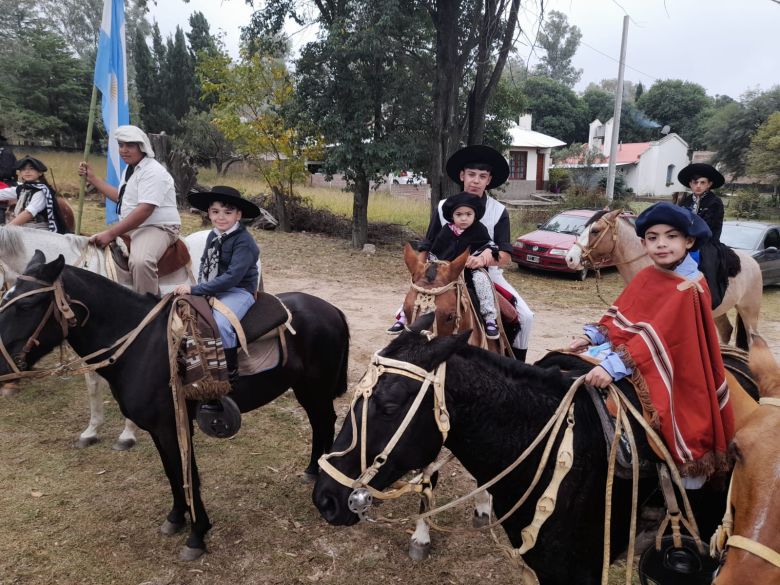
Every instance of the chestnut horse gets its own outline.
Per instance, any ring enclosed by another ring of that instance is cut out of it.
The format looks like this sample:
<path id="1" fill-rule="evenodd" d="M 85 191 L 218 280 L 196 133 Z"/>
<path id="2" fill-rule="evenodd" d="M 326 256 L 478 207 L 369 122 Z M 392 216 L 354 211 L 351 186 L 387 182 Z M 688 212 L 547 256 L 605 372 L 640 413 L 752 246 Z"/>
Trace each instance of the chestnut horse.
<path id="1" fill-rule="evenodd" d="M 566 256 L 567 265 L 573 269 L 582 269 L 586 264 L 596 269 L 608 260 L 614 263 L 625 283 L 630 282 L 639 271 L 652 264 L 633 226 L 627 218 L 621 216 L 622 209 L 596 213 Z M 737 334 L 736 345 L 742 349 L 748 349 L 749 335 L 756 333 L 762 297 L 763 282 L 759 265 L 749 254 L 735 249 L 741 263 L 741 270 L 736 276 L 729 278 L 729 284 L 721 304 L 712 311 L 722 343 L 728 343 L 734 330 L 726 315 L 729 310 L 735 307 L 737 312 Z"/>
<path id="2" fill-rule="evenodd" d="M 765 341 L 758 336 L 754 336 L 750 354 L 750 368 L 757 379 L 760 391 L 760 403 L 733 439 L 731 449 L 735 462 L 726 514 L 722 528 L 713 538 L 712 553 L 723 552 L 721 566 L 713 585 L 733 585 L 749 581 L 755 583 L 780 583 L 780 507 L 776 501 L 776 490 L 780 477 L 780 458 L 777 447 L 780 442 L 780 367 L 774 359 Z"/>

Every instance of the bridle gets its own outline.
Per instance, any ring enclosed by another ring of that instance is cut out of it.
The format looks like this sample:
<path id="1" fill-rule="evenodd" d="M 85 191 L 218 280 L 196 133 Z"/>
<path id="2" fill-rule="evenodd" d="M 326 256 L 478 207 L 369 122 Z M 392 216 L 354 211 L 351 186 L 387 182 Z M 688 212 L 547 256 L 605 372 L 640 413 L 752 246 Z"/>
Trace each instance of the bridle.
<path id="1" fill-rule="evenodd" d="M 19 300 L 35 295 L 52 292 L 52 299 L 39 323 L 22 348 L 20 352 L 15 355 L 11 356 L 0 337 L 0 352 L 14 374 L 20 375 L 27 366 L 27 356 L 34 346 L 40 345 L 38 339 L 43 329 L 52 317 L 58 323 L 64 339 L 68 334 L 70 327 L 82 326 L 88 321 L 89 311 L 83 303 L 70 299 L 64 291 L 62 282 L 60 277 L 51 283 L 26 275 L 18 275 L 17 280 L 26 281 L 41 285 L 41 287 L 21 294 L 0 305 L 0 314 Z M 86 314 L 83 320 L 79 323 L 70 305 L 76 303 L 85 309 Z"/>
<path id="2" fill-rule="evenodd" d="M 433 388 L 434 405 L 433 414 L 444 444 L 450 429 L 450 419 L 445 402 L 444 385 L 446 374 L 446 362 L 443 362 L 432 371 L 428 371 L 411 363 L 387 358 L 375 353 L 366 372 L 355 389 L 350 406 L 350 417 L 352 428 L 352 443 L 344 450 L 323 455 L 318 462 L 321 470 L 340 484 L 353 490 L 348 499 L 349 509 L 362 520 L 367 519 L 367 513 L 374 498 L 385 500 L 398 498 L 408 493 L 416 493 L 430 497 L 430 479 L 421 475 L 407 482 L 397 481 L 389 491 L 380 491 L 369 485 L 380 470 L 416 415 L 429 389 Z M 385 374 L 401 375 L 422 382 L 413 402 L 401 423 L 380 453 L 375 456 L 370 466 L 367 461 L 367 420 L 369 400 L 380 377 Z M 357 425 L 355 407 L 361 398 L 363 399 L 360 435 L 360 450 L 361 472 L 357 478 L 350 478 L 330 463 L 329 459 L 342 457 L 357 448 Z"/>
<path id="3" fill-rule="evenodd" d="M 734 523 L 732 499 L 733 481 L 734 474 L 732 474 L 728 492 L 726 510 L 721 524 L 712 537 L 710 544 L 710 552 L 713 557 L 723 557 L 729 547 L 742 549 L 758 557 L 780 569 L 780 552 L 744 536 L 733 534 Z M 770 397 L 761 397 L 759 401 L 759 406 L 767 406 L 780 407 L 780 398 Z"/>
<path id="4" fill-rule="evenodd" d="M 456 300 L 455 301 L 456 305 L 455 324 L 453 334 L 457 334 L 459 331 L 463 315 L 461 306 L 462 302 L 462 291 L 465 284 L 462 271 L 457 280 L 451 282 L 439 287 L 433 288 L 426 288 L 417 284 L 412 280 L 411 287 L 416 293 L 411 317 L 408 323 L 413 323 L 418 317 L 429 312 L 435 312 L 436 308 L 436 298 L 446 292 L 455 289 Z M 435 260 L 427 262 L 426 266 L 435 265 L 449 265 L 450 263 L 446 261 Z M 434 335 L 438 335 L 438 328 L 435 318 L 432 326 Z"/>
<path id="5" fill-rule="evenodd" d="M 612 219 L 608 219 L 606 215 L 599 218 L 595 223 L 588 225 L 588 243 L 584 246 L 577 241 L 572 245 L 581 248 L 581 262 L 584 267 L 590 267 L 597 271 L 613 255 L 617 247 L 620 214 L 618 214 Z M 608 232 L 611 232 L 612 246 L 608 252 L 602 255 L 598 261 L 594 261 L 592 255 Z M 592 245 L 590 242 L 590 235 L 592 226 L 599 222 L 604 222 L 607 226 L 598 235 Z M 646 251 L 641 254 L 629 260 L 614 264 L 615 266 L 629 264 L 633 263 L 646 255 Z"/>

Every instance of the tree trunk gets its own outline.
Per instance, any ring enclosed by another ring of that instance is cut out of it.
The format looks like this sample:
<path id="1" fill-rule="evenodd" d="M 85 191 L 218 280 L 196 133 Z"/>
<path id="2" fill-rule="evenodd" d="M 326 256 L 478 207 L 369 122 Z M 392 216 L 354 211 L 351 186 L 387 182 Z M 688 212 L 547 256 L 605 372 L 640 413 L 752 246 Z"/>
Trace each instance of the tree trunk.
<path id="1" fill-rule="evenodd" d="M 276 218 L 279 223 L 278 228 L 284 232 L 290 232 L 291 229 L 285 203 L 285 196 L 282 190 L 276 186 L 272 186 L 272 191 Z"/>
<path id="2" fill-rule="evenodd" d="M 362 249 L 367 240 L 368 224 L 367 214 L 370 184 L 364 172 L 360 172 L 355 179 L 353 189 L 353 206 L 352 239 L 352 247 L 356 249 Z"/>

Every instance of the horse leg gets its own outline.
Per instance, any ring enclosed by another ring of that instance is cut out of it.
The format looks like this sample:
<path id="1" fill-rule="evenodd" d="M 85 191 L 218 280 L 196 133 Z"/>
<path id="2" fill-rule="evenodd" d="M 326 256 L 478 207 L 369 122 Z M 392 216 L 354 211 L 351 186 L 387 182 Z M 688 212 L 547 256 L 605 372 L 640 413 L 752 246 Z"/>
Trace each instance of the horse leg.
<path id="1" fill-rule="evenodd" d="M 431 545 L 430 527 L 425 519 L 417 519 L 414 532 L 411 537 L 408 552 L 409 557 L 414 561 L 421 561 L 427 559 L 430 554 L 432 543 Z M 438 482 L 439 473 L 438 470 L 431 475 L 431 484 L 433 490 Z M 426 508 L 425 500 L 420 501 L 420 513 L 427 511 Z"/>
<path id="2" fill-rule="evenodd" d="M 486 526 L 490 523 L 490 517 L 492 509 L 491 495 L 486 491 L 482 491 L 474 497 L 475 505 L 474 510 L 474 514 L 472 519 L 472 523 L 475 528 L 480 528 Z"/>
<path id="3" fill-rule="evenodd" d="M 5 397 L 9 397 L 14 396 L 18 394 L 20 390 L 19 381 L 11 381 L 0 385 L 0 396 Z"/>
<path id="4" fill-rule="evenodd" d="M 157 448 L 167 477 L 169 481 L 173 498 L 173 506 L 159 530 L 166 535 L 173 535 L 183 530 L 186 525 L 186 512 L 190 509 L 187 505 L 184 490 L 184 481 L 180 458 L 179 448 L 175 426 L 171 425 L 158 432 L 151 432 L 152 438 Z M 205 537 L 211 525 L 200 494 L 200 481 L 193 450 L 190 455 L 192 471 L 192 490 L 195 518 L 192 523 L 190 533 L 179 555 L 180 560 L 194 561 L 206 552 Z M 191 423 L 189 432 L 192 433 Z"/>
<path id="5" fill-rule="evenodd" d="M 321 455 L 331 449 L 334 439 L 336 415 L 332 400 L 323 395 L 322 389 L 311 383 L 304 385 L 298 385 L 293 388 L 296 398 L 303 407 L 309 420 L 312 431 L 312 439 L 310 461 L 304 472 L 304 478 L 308 481 L 313 483 L 317 479 L 319 471 L 318 461 Z M 316 389 L 317 394 L 313 395 L 312 388 Z"/>
<path id="6" fill-rule="evenodd" d="M 102 398 L 103 394 L 100 386 L 106 382 L 96 372 L 89 372 L 85 374 L 85 379 L 90 409 L 90 418 L 88 427 L 80 434 L 76 447 L 84 448 L 94 444 L 99 441 L 98 434 L 98 429 L 105 422 L 104 406 Z"/>
<path id="7" fill-rule="evenodd" d="M 122 432 L 116 441 L 112 446 L 112 449 L 118 451 L 126 451 L 132 449 L 135 445 L 137 441 L 136 434 L 139 428 L 131 420 L 126 418 L 125 421 L 125 426 Z"/>
<path id="8" fill-rule="evenodd" d="M 731 338 L 733 331 L 733 327 L 726 313 L 720 315 L 714 319 L 718 332 L 720 339 L 723 344 L 728 344 Z"/>

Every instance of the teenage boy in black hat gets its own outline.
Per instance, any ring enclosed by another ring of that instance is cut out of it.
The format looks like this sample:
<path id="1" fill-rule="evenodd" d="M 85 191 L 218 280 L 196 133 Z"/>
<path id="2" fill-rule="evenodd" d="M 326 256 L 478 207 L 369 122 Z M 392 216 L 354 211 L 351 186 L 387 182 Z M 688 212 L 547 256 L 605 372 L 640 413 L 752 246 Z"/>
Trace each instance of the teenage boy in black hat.
<path id="1" fill-rule="evenodd" d="M 243 218 L 251 219 L 258 216 L 261 210 L 253 203 L 243 198 L 236 189 L 225 186 L 216 186 L 209 192 L 191 192 L 187 197 L 192 206 L 207 213 L 214 229 L 209 233 L 200 265 L 197 285 L 182 284 L 175 288 L 174 293 L 216 297 L 232 311 L 240 321 L 254 304 L 259 276 L 257 265 L 259 249 L 253 237 L 239 221 Z M 213 314 L 221 335 L 231 384 L 238 380 L 238 342 L 236 333 L 227 317 L 214 307 Z M 201 425 L 201 429 L 208 434 L 222 438 L 232 436 L 238 429 L 239 424 L 232 428 L 225 428 L 224 424 L 211 424 L 226 408 L 230 408 L 240 422 L 240 413 L 230 398 L 224 398 L 201 404 L 200 411 L 205 411 L 210 423 Z M 199 425 L 202 417 L 198 416 Z"/>
<path id="2" fill-rule="evenodd" d="M 509 176 L 509 166 L 503 155 L 491 147 L 480 145 L 473 145 L 461 149 L 454 153 L 447 162 L 446 168 L 448 176 L 454 181 L 463 185 L 463 192 L 482 199 L 485 203 L 485 213 L 479 221 L 486 227 L 491 238 L 498 248 L 498 255 L 496 259 L 491 250 L 485 250 L 481 255 L 469 257 L 466 268 L 486 268 L 492 281 L 514 297 L 521 325 L 520 331 L 512 342 L 513 352 L 518 359 L 525 360 L 533 321 L 533 313 L 519 294 L 505 279 L 501 269 L 510 263 L 512 250 L 509 215 L 505 207 L 495 199 L 486 195 L 486 191 L 497 187 L 505 183 Z M 439 202 L 438 211 L 431 221 L 425 239 L 419 248 L 420 254 L 427 254 L 432 244 L 446 222 L 443 215 L 443 207 L 446 200 Z"/>
<path id="3" fill-rule="evenodd" d="M 702 218 L 711 230 L 712 235 L 709 241 L 694 256 L 709 285 L 712 297 L 712 308 L 717 307 L 721 302 L 728 284 L 728 270 L 724 265 L 729 257 L 732 264 L 739 262 L 720 241 L 724 217 L 724 206 L 719 196 L 711 190 L 722 186 L 725 182 L 723 175 L 709 164 L 693 163 L 682 169 L 678 174 L 678 182 L 691 189 L 691 193 L 686 193 L 678 204 Z"/>

